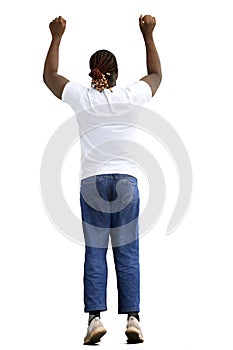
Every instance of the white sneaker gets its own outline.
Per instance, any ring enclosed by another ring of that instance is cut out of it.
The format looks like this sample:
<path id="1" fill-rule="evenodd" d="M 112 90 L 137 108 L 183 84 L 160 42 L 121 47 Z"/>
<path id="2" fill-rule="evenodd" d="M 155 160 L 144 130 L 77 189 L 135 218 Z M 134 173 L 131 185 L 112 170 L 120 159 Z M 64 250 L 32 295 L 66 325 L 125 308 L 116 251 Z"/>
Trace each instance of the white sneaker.
<path id="1" fill-rule="evenodd" d="M 128 339 L 127 340 L 128 343 L 140 343 L 144 342 L 144 341 L 140 325 L 139 321 L 134 316 L 130 316 L 129 320 L 128 320 L 125 333 Z"/>
<path id="2" fill-rule="evenodd" d="M 88 345 L 88 344 L 92 345 L 96 343 L 100 342 L 100 338 L 104 335 L 105 335 L 107 331 L 103 326 L 102 322 L 101 322 L 99 317 L 95 317 L 91 322 L 87 329 L 87 333 L 84 339 L 84 345 Z"/>

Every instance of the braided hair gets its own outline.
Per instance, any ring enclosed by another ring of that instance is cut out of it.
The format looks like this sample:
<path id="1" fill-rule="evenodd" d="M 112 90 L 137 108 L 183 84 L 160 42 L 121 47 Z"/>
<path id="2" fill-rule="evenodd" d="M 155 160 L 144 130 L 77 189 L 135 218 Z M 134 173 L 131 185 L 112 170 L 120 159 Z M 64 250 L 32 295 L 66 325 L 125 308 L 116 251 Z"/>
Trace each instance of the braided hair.
<path id="1" fill-rule="evenodd" d="M 117 77 L 118 73 L 118 68 L 116 58 L 110 51 L 106 50 L 99 50 L 92 55 L 90 59 L 90 67 L 91 71 L 89 75 L 92 79 L 91 84 L 92 88 L 93 88 L 101 92 L 105 89 L 109 88 L 112 92 L 111 87 L 115 85 L 115 81 Z"/>

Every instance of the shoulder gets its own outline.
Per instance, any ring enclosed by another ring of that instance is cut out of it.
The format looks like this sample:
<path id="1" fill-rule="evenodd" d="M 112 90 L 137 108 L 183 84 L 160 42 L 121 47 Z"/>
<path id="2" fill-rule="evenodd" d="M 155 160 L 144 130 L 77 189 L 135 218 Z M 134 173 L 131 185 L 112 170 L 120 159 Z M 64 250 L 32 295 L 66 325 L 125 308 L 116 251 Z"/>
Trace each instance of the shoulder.
<path id="1" fill-rule="evenodd" d="M 61 98 L 63 102 L 67 103 L 74 109 L 75 109 L 79 102 L 82 96 L 83 96 L 87 93 L 89 89 L 86 87 L 76 82 L 72 81 L 69 81 L 65 86 L 63 90 Z"/>
<path id="2" fill-rule="evenodd" d="M 65 86 L 62 93 L 62 99 L 65 103 L 66 98 L 70 95 L 74 96 L 73 97 L 77 96 L 81 93 L 83 93 L 88 90 L 88 88 L 78 83 L 73 81 L 69 81 Z"/>
<path id="3" fill-rule="evenodd" d="M 127 85 L 123 88 L 121 90 L 127 95 L 131 102 L 138 105 L 142 105 L 148 102 L 149 102 L 152 97 L 152 94 L 150 86 L 145 82 L 141 80 L 134 82 Z"/>
<path id="4" fill-rule="evenodd" d="M 126 88 L 127 89 L 131 90 L 132 92 L 135 91 L 139 91 L 146 94 L 150 94 L 151 96 L 151 90 L 149 84 L 142 80 L 138 80 L 140 81 L 136 81 L 127 85 Z"/>

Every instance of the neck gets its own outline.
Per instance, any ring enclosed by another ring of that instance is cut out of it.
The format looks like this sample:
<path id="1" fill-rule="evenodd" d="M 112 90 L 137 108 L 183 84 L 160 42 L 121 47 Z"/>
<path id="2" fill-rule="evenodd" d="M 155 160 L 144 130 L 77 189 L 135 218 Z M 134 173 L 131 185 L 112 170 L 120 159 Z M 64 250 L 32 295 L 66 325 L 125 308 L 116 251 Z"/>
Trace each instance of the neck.
<path id="1" fill-rule="evenodd" d="M 115 81 L 111 84 L 111 88 L 115 86 L 116 86 L 116 81 Z"/>

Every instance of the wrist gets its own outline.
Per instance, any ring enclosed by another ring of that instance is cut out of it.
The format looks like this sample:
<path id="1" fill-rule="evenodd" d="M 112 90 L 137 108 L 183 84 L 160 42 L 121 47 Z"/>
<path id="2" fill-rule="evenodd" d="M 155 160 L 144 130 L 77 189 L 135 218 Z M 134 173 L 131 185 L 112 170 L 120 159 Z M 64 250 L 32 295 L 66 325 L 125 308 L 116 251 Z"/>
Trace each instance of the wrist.
<path id="1" fill-rule="evenodd" d="M 59 45 L 61 41 L 62 36 L 58 35 L 53 35 L 52 38 L 52 42 L 58 44 Z"/>
<path id="2" fill-rule="evenodd" d="M 147 34 L 143 34 L 143 39 L 144 37 L 145 42 L 149 42 L 153 41 L 153 34 L 151 33 L 145 33 Z"/>

